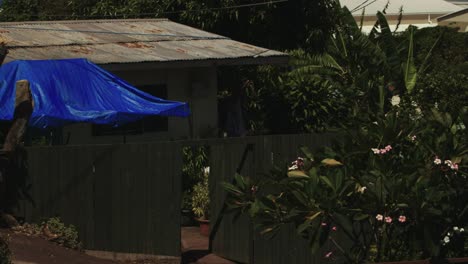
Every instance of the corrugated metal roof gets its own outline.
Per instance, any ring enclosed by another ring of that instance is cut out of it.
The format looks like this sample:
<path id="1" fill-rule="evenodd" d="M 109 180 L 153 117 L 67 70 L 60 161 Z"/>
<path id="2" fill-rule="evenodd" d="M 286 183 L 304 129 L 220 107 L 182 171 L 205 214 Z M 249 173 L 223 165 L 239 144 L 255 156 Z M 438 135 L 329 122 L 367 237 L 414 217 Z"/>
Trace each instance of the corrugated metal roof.
<path id="1" fill-rule="evenodd" d="M 362 7 L 365 7 L 365 16 L 374 16 L 378 11 L 382 11 L 388 2 L 389 6 L 387 10 L 387 14 L 391 15 L 398 14 L 402 6 L 404 15 L 421 14 L 446 14 L 463 9 L 460 7 L 450 3 L 443 0 L 366 0 L 341 0 L 340 2 L 342 6 L 347 6 L 349 10 L 359 9 L 355 11 L 354 10 L 353 15 L 361 16 L 362 12 Z"/>
<path id="2" fill-rule="evenodd" d="M 225 37 L 173 22 L 166 19 L 138 19 L 134 20 L 109 20 L 75 21 L 27 22 L 20 22 L 0 23 L 0 41 L 5 42 L 10 52 L 4 62 L 15 60 L 81 58 L 86 58 L 98 64 L 149 62 L 191 61 L 206 60 L 238 60 L 241 64 L 243 59 L 249 59 L 249 63 L 255 63 L 256 58 L 260 64 L 264 58 L 277 58 L 279 62 L 284 62 L 287 57 L 285 53 L 258 47 L 235 41 Z"/>

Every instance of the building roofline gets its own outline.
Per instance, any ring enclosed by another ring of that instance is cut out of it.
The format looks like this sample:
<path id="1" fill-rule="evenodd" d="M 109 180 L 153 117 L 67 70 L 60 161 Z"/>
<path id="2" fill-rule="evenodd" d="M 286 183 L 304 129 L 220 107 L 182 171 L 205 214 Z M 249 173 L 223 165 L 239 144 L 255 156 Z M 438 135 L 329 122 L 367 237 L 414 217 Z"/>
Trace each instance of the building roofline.
<path id="1" fill-rule="evenodd" d="M 22 25 L 26 24 L 30 25 L 41 24 L 82 24 L 103 23 L 107 23 L 130 22 L 153 22 L 172 21 L 166 18 L 153 18 L 149 19 L 104 19 L 82 20 L 61 20 L 39 21 L 22 21 L 4 22 L 0 22 L 0 25 Z"/>
<path id="2" fill-rule="evenodd" d="M 468 13 L 468 8 L 466 8 L 464 9 L 447 14 L 437 18 L 437 22 L 442 21 L 453 18 L 454 17 Z"/>

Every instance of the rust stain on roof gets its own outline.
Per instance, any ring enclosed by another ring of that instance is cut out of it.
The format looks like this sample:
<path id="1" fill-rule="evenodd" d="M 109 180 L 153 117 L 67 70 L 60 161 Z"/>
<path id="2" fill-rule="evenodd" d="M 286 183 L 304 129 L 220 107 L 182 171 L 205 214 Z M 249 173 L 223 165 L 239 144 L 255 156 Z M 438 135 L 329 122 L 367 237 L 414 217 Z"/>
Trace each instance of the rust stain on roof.
<path id="1" fill-rule="evenodd" d="M 147 32 L 154 33 L 161 33 L 166 31 L 159 29 L 150 29 L 152 30 L 147 30 Z"/>
<path id="2" fill-rule="evenodd" d="M 80 47 L 76 47 L 69 50 L 74 53 L 85 54 L 89 54 L 93 53 L 93 50 L 87 47 L 82 46 L 78 46 Z"/>
<path id="3" fill-rule="evenodd" d="M 235 41 L 225 37 L 166 20 L 156 19 L 124 19 L 120 20 L 44 21 L 26 22 L 0 22 L 0 42 L 6 42 L 9 50 L 9 54 L 4 62 L 20 59 L 24 60 L 57 59 L 64 58 L 84 57 L 97 64 L 131 63 L 140 62 L 162 62 L 216 60 L 231 60 L 241 63 L 245 60 L 254 65 L 258 60 L 260 65 L 266 63 L 256 59 L 271 58 L 279 63 L 286 63 L 288 55 L 281 52 L 266 49 Z M 258 56 L 258 51 L 266 50 Z"/>
<path id="4" fill-rule="evenodd" d="M 135 42 L 133 43 L 118 43 L 118 45 L 123 46 L 129 48 L 151 48 L 154 46 L 143 44 L 145 43 Z"/>

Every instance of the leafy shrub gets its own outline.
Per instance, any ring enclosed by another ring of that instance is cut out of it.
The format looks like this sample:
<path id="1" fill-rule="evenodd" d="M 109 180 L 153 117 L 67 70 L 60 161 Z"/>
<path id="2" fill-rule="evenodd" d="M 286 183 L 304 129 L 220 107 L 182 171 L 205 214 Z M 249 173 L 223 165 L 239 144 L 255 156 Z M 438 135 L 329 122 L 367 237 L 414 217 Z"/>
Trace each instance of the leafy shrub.
<path id="1" fill-rule="evenodd" d="M 42 227 L 47 226 L 52 234 L 57 235 L 57 239 L 53 240 L 57 243 L 65 247 L 73 249 L 81 249 L 82 245 L 79 240 L 78 233 L 76 229 L 73 225 L 67 225 L 62 222 L 59 217 L 54 217 L 42 222 Z"/>
<path id="2" fill-rule="evenodd" d="M 58 244 L 71 249 L 81 250 L 82 246 L 81 242 L 79 240 L 78 233 L 76 229 L 73 225 L 67 225 L 62 222 L 60 218 L 55 217 L 44 220 L 39 224 L 30 224 L 26 223 L 22 225 L 13 228 L 14 231 L 28 235 L 36 236 L 40 236 L 45 238 Z"/>
<path id="3" fill-rule="evenodd" d="M 182 208 L 187 209 L 192 208 L 191 201 L 191 197 L 194 187 L 197 183 L 202 181 L 204 177 L 204 169 L 208 164 L 208 160 L 207 149 L 204 147 L 183 147 L 183 164 L 182 171 L 183 191 Z"/>
<path id="4" fill-rule="evenodd" d="M 295 224 L 298 234 L 308 239 L 314 252 L 327 243 L 335 245 L 336 251 L 332 253 L 345 263 L 353 263 L 408 260 L 432 257 L 437 258 L 466 256 L 468 250 L 466 246 L 468 225 L 468 174 L 467 111 L 462 108 L 456 116 L 434 110 L 422 114 L 415 120 L 413 109 L 403 108 L 404 103 L 385 114 L 370 115 L 367 121 L 355 123 L 354 129 L 347 131 L 343 141 L 316 153 L 303 149 L 304 158 L 298 159 L 288 172 L 284 169 L 276 169 L 266 178 L 255 184 L 246 177 L 236 176 L 236 185 L 224 184 L 230 194 L 228 203 L 232 209 L 242 212 L 249 212 L 264 234 L 274 233 L 287 223 Z M 347 239 L 338 240 L 334 230 L 340 230 Z"/>
<path id="5" fill-rule="evenodd" d="M 192 209 L 195 215 L 201 219 L 208 220 L 210 215 L 210 208 L 209 185 L 209 169 L 206 169 L 204 172 L 202 181 L 201 181 L 194 186 L 192 196 Z"/>
<path id="6" fill-rule="evenodd" d="M 0 264 L 10 264 L 11 262 L 11 253 L 8 247 L 7 240 L 3 235 L 0 235 Z"/>

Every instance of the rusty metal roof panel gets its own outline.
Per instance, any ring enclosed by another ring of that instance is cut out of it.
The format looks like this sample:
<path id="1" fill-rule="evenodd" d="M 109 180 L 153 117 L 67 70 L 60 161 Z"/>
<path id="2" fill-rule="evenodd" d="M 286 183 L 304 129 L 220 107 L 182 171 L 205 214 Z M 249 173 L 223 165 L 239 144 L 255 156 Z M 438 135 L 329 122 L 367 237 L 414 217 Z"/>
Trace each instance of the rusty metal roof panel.
<path id="1" fill-rule="evenodd" d="M 138 19 L 134 20 L 108 20 L 74 21 L 32 22 L 8 22 L 0 23 L 0 41 L 5 42 L 10 52 L 5 61 L 20 60 L 79 58 L 87 58 L 95 63 L 104 64 L 147 62 L 192 61 L 215 59 L 230 59 L 278 57 L 288 57 L 283 53 L 254 46 L 232 40 L 228 38 L 163 19 Z"/>
<path id="2" fill-rule="evenodd" d="M 162 62 L 192 60 L 223 59 L 251 57 L 252 58 L 260 58 L 276 56 L 285 56 L 285 54 L 280 52 L 259 48 L 245 48 L 242 43 L 231 40 L 223 39 L 217 40 L 199 40 L 177 41 L 150 42 L 114 43 L 90 45 L 76 45 L 41 47 L 31 47 L 15 49 L 10 50 L 6 62 L 14 60 L 31 59 L 53 59 L 76 58 L 86 58 L 98 64 L 123 63 L 148 62 Z"/>

